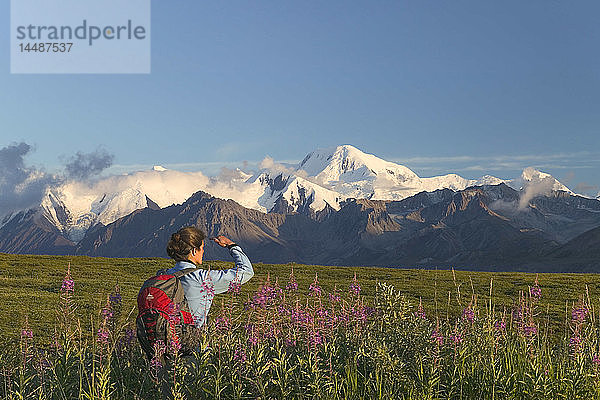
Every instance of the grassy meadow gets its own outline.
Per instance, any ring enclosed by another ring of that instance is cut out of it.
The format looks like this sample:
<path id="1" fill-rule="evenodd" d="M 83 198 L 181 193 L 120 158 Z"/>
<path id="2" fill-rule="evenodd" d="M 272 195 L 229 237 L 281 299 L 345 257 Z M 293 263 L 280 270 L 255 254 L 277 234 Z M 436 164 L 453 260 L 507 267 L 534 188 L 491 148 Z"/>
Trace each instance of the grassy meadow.
<path id="1" fill-rule="evenodd" d="M 564 323 L 570 314 L 569 307 L 583 295 L 589 296 L 593 306 L 600 301 L 600 274 L 533 274 L 509 272 L 475 272 L 465 271 L 352 267 L 316 266 L 293 264 L 278 265 L 254 263 L 255 277 L 242 288 L 242 296 L 248 296 L 256 291 L 268 276 L 286 286 L 292 267 L 300 289 L 306 291 L 317 273 L 320 285 L 328 293 L 336 286 L 346 290 L 355 273 L 362 287 L 363 294 L 368 300 L 373 297 L 377 281 L 385 282 L 395 287 L 416 305 L 421 301 L 428 314 L 444 319 L 457 317 L 475 294 L 478 303 L 488 303 L 490 299 L 490 285 L 493 302 L 497 310 L 510 309 L 518 299 L 519 293 L 528 291 L 537 278 L 544 293 L 540 305 L 543 313 L 552 323 L 552 329 L 558 332 L 566 327 Z M 172 260 L 160 258 L 138 258 L 128 259 L 73 256 L 49 256 L 0 254 L 0 336 L 4 339 L 16 338 L 26 315 L 37 336 L 41 338 L 49 338 L 56 320 L 56 312 L 62 280 L 70 263 L 72 277 L 75 282 L 75 292 L 74 301 L 81 315 L 96 315 L 117 283 L 123 298 L 123 308 L 135 318 L 137 293 L 143 281 L 154 274 L 157 270 L 172 267 Z M 204 266 L 216 269 L 232 267 L 233 263 L 214 261 L 205 261 Z M 215 305 L 220 301 L 217 295 Z"/>
<path id="2" fill-rule="evenodd" d="M 193 357 L 181 357 L 177 341 L 155 344 L 156 356 L 148 361 L 135 340 L 136 295 L 142 282 L 159 270 L 173 265 L 169 259 L 131 259 L 14 255 L 0 254 L 0 399 L 265 399 L 600 399 L 600 320 L 597 315 L 600 297 L 600 279 L 594 274 L 539 274 L 379 268 L 254 264 L 255 277 L 240 290 L 216 296 L 211 311 L 210 324 L 195 334 Z M 206 261 L 204 267 L 227 268 L 231 263 Z"/>

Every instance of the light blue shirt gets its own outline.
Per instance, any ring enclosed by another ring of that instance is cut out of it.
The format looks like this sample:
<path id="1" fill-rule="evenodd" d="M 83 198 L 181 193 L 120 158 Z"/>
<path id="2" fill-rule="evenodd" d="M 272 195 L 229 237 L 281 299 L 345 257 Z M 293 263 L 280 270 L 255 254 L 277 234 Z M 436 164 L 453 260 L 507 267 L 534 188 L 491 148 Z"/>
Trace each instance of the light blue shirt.
<path id="1" fill-rule="evenodd" d="M 228 291 L 232 282 L 244 284 L 254 276 L 254 272 L 250 261 L 240 247 L 236 245 L 230 249 L 230 253 L 234 260 L 235 264 L 234 268 L 223 270 L 210 270 L 198 269 L 181 277 L 180 279 L 190 311 L 197 327 L 204 325 L 207 319 L 208 314 L 215 294 L 224 293 Z M 187 268 L 197 268 L 196 264 L 186 261 L 178 261 L 173 268 L 167 270 L 168 275 Z"/>

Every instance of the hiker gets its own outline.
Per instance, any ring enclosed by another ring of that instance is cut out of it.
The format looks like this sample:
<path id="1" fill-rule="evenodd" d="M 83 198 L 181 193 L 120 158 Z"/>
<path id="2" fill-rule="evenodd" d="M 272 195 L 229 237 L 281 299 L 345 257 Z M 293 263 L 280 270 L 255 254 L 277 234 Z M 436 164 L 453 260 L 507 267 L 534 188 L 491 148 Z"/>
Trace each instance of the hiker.
<path id="1" fill-rule="evenodd" d="M 235 267 L 227 270 L 209 270 L 197 268 L 203 263 L 205 233 L 196 228 L 191 226 L 181 229 L 172 235 L 167 246 L 167 254 L 177 262 L 174 267 L 165 272 L 171 274 L 191 268 L 196 269 L 179 278 L 185 294 L 185 298 L 196 327 L 201 327 L 207 322 L 207 318 L 214 295 L 224 293 L 250 280 L 255 275 L 250 261 L 239 245 L 222 235 L 210 239 L 220 246 L 228 249 L 235 262 Z"/>
<path id="2" fill-rule="evenodd" d="M 228 249 L 235 262 L 235 268 L 223 270 L 202 269 L 205 235 L 202 231 L 192 226 L 187 226 L 172 234 L 167 246 L 167 253 L 176 263 L 172 268 L 158 272 L 156 276 L 146 280 L 138 295 L 137 335 L 141 345 L 150 360 L 159 365 L 158 377 L 164 398 L 171 398 L 169 385 L 165 378 L 170 362 L 167 347 L 178 352 L 182 356 L 187 369 L 194 368 L 193 340 L 198 328 L 207 325 L 207 318 L 214 296 L 229 291 L 238 292 L 240 286 L 252 278 L 254 274 L 253 267 L 239 245 L 222 235 L 210 239 L 220 246 Z"/>

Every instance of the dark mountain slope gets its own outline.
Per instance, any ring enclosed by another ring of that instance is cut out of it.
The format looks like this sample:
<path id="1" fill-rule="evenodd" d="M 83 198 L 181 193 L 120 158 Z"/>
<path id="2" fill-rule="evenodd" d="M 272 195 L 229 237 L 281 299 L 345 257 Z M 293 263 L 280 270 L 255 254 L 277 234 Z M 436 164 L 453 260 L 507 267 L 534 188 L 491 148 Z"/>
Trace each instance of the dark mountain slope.
<path id="1" fill-rule="evenodd" d="M 136 211 L 106 226 L 94 226 L 77 245 L 67 240 L 41 214 L 31 211 L 10 220 L 0 228 L 0 250 L 17 253 L 78 254 L 115 257 L 166 256 L 165 248 L 171 234 L 183 226 L 196 225 L 212 236 L 223 234 L 240 243 L 254 262 L 282 263 L 291 262 L 328 265 L 365 265 L 438 267 L 461 266 L 485 269 L 522 270 L 591 270 L 598 261 L 598 229 L 583 233 L 582 226 L 600 227 L 600 201 L 560 193 L 532 199 L 527 205 L 519 204 L 520 193 L 503 184 L 495 186 L 472 187 L 458 192 L 443 190 L 429 193 L 424 192 L 400 201 L 348 200 L 342 203 L 339 211 L 329 208 L 317 213 L 265 213 L 245 208 L 233 201 L 215 198 L 203 192 L 196 193 L 183 204 L 164 208 L 150 207 Z M 228 254 L 208 241 L 205 250 L 207 259 L 229 259 Z M 570 239 L 566 244 L 560 239 Z"/>
<path id="2" fill-rule="evenodd" d="M 556 249 L 549 253 L 549 256 L 556 259 L 575 259 L 588 260 L 595 263 L 600 267 L 600 227 L 598 227 L 581 234 L 564 245 Z"/>
<path id="3" fill-rule="evenodd" d="M 420 226 L 412 226 L 418 229 L 409 235 L 409 239 L 399 244 L 395 249 L 396 256 L 410 264 L 437 265 L 452 265 L 461 264 L 477 266 L 501 266 L 518 265 L 529 257 L 534 257 L 547 249 L 557 245 L 540 234 L 531 234 L 513 226 L 508 218 L 490 209 L 488 205 L 495 200 L 495 196 L 489 196 L 483 188 L 472 188 L 456 193 L 451 197 L 420 210 Z"/>
<path id="4" fill-rule="evenodd" d="M 51 223 L 37 210 L 33 210 L 23 211 L 14 216 L 0 228 L 0 251 L 11 253 L 32 254 L 67 255 L 74 253 L 76 244 L 66 238 L 57 230 L 55 226 Z"/>
<path id="5" fill-rule="evenodd" d="M 278 214 L 264 214 L 258 211 L 247 209 L 232 201 L 215 198 L 203 192 L 198 192 L 181 205 L 174 205 L 161 210 L 144 209 L 137 211 L 106 226 L 98 226 L 91 230 L 80 243 L 77 250 L 79 254 L 109 256 L 123 256 L 127 257 L 142 256 L 166 256 L 165 248 L 171 234 L 183 226 L 194 225 L 206 231 L 209 237 L 218 234 L 223 234 L 244 245 L 245 249 L 252 249 L 256 259 L 265 250 L 276 255 L 275 260 L 283 262 L 293 256 L 293 252 L 284 246 L 283 242 L 278 237 L 278 228 L 286 216 Z M 210 243 L 205 249 L 206 259 L 223 257 L 223 253 Z"/>

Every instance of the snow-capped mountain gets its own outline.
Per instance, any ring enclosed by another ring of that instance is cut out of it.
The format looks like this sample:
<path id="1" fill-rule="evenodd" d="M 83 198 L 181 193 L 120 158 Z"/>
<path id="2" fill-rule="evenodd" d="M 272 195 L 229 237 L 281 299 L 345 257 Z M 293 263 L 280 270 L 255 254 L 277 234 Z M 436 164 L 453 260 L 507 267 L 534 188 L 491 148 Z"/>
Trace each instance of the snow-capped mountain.
<path id="1" fill-rule="evenodd" d="M 49 221 L 62 233 L 71 240 L 77 242 L 83 237 L 89 228 L 99 223 L 106 225 L 138 209 L 149 207 L 161 208 L 182 203 L 194 193 L 206 186 L 209 180 L 201 173 L 185 173 L 156 167 L 151 171 L 144 171 L 126 175 L 114 176 L 100 180 L 92 184 L 70 181 L 55 187 L 47 189 L 40 206 L 42 215 Z"/>
<path id="2" fill-rule="evenodd" d="M 375 200 L 400 200 L 423 191 L 434 191 L 439 189 L 448 188 L 454 190 L 462 190 L 470 186 L 484 184 L 498 184 L 506 181 L 488 175 L 476 180 L 468 179 L 452 174 L 426 178 L 422 178 L 405 166 L 383 160 L 373 155 L 365 153 L 350 145 L 343 145 L 335 148 L 317 150 L 306 156 L 296 169 L 296 173 L 304 173 L 313 181 L 330 188 L 345 197 L 358 198 L 367 198 Z"/>
<path id="3" fill-rule="evenodd" d="M 467 179 L 455 174 L 430 177 L 421 177 L 405 166 L 384 160 L 360 150 L 350 145 L 343 145 L 333 148 L 316 150 L 310 153 L 295 167 L 263 169 L 246 182 L 256 186 L 255 192 L 262 193 L 257 202 L 259 207 L 252 207 L 267 212 L 292 212 L 309 209 L 314 212 L 322 210 L 328 205 L 337 210 L 341 202 L 349 198 L 364 198 L 374 200 L 401 200 L 424 191 L 431 192 L 440 189 L 463 190 L 471 186 L 507 184 L 518 191 L 523 191 L 525 202 L 539 194 L 547 194 L 553 191 L 563 191 L 573 194 L 567 187 L 550 175 L 531 168 L 526 168 L 518 178 L 507 180 L 488 175 L 475 179 Z"/>
<path id="4" fill-rule="evenodd" d="M 420 178 L 411 170 L 407 167 L 383 160 L 373 155 L 365 153 L 350 145 L 343 145 L 332 149 L 317 150 L 307 155 L 297 168 L 298 171 L 303 171 L 317 181 L 330 186 L 342 185 L 338 191 L 349 195 L 366 194 L 360 189 L 364 182 L 376 183 L 382 186 L 410 187 L 420 184 Z"/>
<path id="5" fill-rule="evenodd" d="M 524 169 L 520 177 L 507 182 L 512 187 L 517 190 L 525 190 L 529 187 L 535 186 L 540 192 L 544 191 L 548 192 L 553 191 L 564 191 L 570 194 L 574 194 L 571 190 L 556 179 L 552 175 L 542 172 L 531 167 Z"/>
<path id="6" fill-rule="evenodd" d="M 339 193 L 329 189 L 296 175 L 281 173 L 275 175 L 268 172 L 263 172 L 254 176 L 247 181 L 248 185 L 259 187 L 262 194 L 257 200 L 261 210 L 272 212 L 297 212 L 305 209 L 314 212 L 322 210 L 329 206 L 338 211 L 340 202 L 344 197 Z"/>
<path id="7" fill-rule="evenodd" d="M 423 190 L 430 192 L 442 188 L 447 188 L 455 191 L 459 191 L 471 186 L 490 185 L 497 185 L 501 183 L 507 183 L 508 181 L 488 175 L 486 175 L 478 179 L 467 179 L 455 174 L 446 174 L 448 175 L 430 177 L 426 178 L 421 178 L 422 186 Z"/>
<path id="8" fill-rule="evenodd" d="M 81 240 L 89 229 L 98 224 L 107 225 L 141 208 L 162 208 L 183 203 L 194 193 L 201 190 L 216 197 L 233 200 L 245 207 L 266 213 L 273 212 L 288 213 L 297 212 L 314 214 L 325 209 L 339 210 L 342 202 L 350 198 L 378 200 L 401 200 L 424 191 L 431 192 L 440 189 L 459 191 L 475 185 L 494 185 L 505 183 L 523 193 L 524 204 L 536 195 L 560 190 L 573 194 L 568 188 L 549 175 L 531 168 L 524 170 L 520 177 L 512 180 L 505 180 L 487 175 L 477 179 L 467 179 L 455 174 L 422 178 L 405 166 L 383 160 L 349 145 L 344 145 L 333 148 L 314 150 L 296 165 L 282 165 L 272 162 L 264 163 L 259 171 L 252 175 L 238 169 L 230 170 L 224 168 L 219 176 L 209 178 L 200 172 L 180 172 L 156 166 L 151 170 L 104 178 L 91 183 L 68 181 L 47 189 L 37 213 L 66 238 L 74 242 Z M 7 215 L 1 219 L 0 226 L 7 224 L 12 217 Z"/>
<path id="9" fill-rule="evenodd" d="M 308 154 L 296 168 L 296 174 L 305 174 L 314 181 L 339 193 L 343 196 L 352 198 L 389 199 L 395 200 L 407 197 L 418 192 L 422 184 L 421 179 L 411 170 L 407 167 L 383 160 L 373 155 L 364 153 L 351 145 L 345 145 L 330 149 L 321 149 Z"/>
<path id="10" fill-rule="evenodd" d="M 506 270 L 516 269 L 531 270 L 532 266 L 548 271 L 598 271 L 600 201 L 555 191 L 551 196 L 536 196 L 523 212 L 517 209 L 522 194 L 504 184 L 490 186 L 473 187 L 454 192 L 448 189 L 422 193 L 400 201 L 376 201 L 361 199 L 345 201 L 340 210 L 321 214 L 317 220 L 306 214 L 267 214 L 245 208 L 233 201 L 218 199 L 204 192 L 196 193 L 184 203 L 164 210 L 140 210 L 107 226 L 97 226 L 72 250 L 76 254 L 116 257 L 164 256 L 164 247 L 171 233 L 192 221 L 210 235 L 223 234 L 242 245 L 254 262 L 277 263 L 295 262 L 326 265 L 433 266 L 452 266 L 459 265 Z M 205 251 L 209 260 L 228 256 L 209 242 Z"/>

